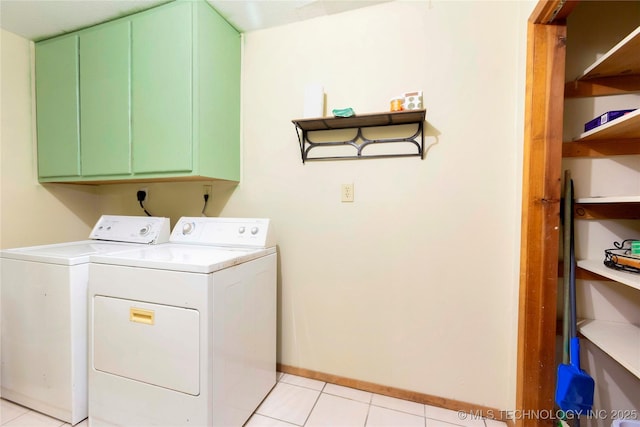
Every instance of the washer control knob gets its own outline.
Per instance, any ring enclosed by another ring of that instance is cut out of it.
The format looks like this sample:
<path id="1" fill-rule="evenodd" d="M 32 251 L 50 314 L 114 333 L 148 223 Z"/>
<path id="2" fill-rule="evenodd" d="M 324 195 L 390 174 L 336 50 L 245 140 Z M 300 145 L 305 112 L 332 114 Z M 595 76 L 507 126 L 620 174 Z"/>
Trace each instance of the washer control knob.
<path id="1" fill-rule="evenodd" d="M 182 234 L 185 235 L 192 233 L 195 228 L 195 223 L 191 222 L 186 222 L 188 223 L 184 223 L 182 229 Z"/>
<path id="2" fill-rule="evenodd" d="M 238 233 L 240 234 L 244 234 L 246 230 L 247 229 L 243 226 L 240 226 L 238 229 Z"/>
<path id="3" fill-rule="evenodd" d="M 252 227 L 251 229 L 251 233 L 252 235 L 256 235 L 259 231 L 259 228 L 257 227 Z"/>
<path id="4" fill-rule="evenodd" d="M 143 227 L 139 230 L 139 235 L 141 236 L 145 236 L 149 233 L 151 229 L 151 225 L 147 224 L 149 225 L 147 225 Z"/>

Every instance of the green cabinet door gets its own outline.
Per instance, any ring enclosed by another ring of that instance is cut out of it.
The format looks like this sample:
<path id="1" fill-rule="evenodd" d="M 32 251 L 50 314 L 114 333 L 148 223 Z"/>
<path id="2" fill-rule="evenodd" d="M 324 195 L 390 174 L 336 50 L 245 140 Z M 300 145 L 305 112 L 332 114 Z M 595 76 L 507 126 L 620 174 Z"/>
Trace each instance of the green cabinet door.
<path id="1" fill-rule="evenodd" d="M 132 19 L 132 123 L 133 173 L 188 172 L 193 169 L 192 124 L 192 10 L 190 2 L 178 2 Z"/>
<path id="2" fill-rule="evenodd" d="M 197 98 L 198 120 L 197 130 L 199 143 L 198 160 L 198 169 L 200 173 L 234 181 L 240 181 L 240 93 L 241 59 L 240 34 L 205 2 L 195 4 L 198 8 L 198 27 L 197 50 L 199 54 L 196 69 L 198 86 L 194 96 Z"/>
<path id="3" fill-rule="evenodd" d="M 38 173 L 40 178 L 80 176 L 80 157 L 79 134 L 78 93 L 78 36 L 74 35 L 46 42 L 38 43 L 35 48 L 36 56 L 35 70 L 36 74 L 36 102 L 38 149 Z"/>
<path id="4" fill-rule="evenodd" d="M 81 123 L 81 170 L 83 176 L 112 175 L 130 173 L 130 81 L 130 23 L 125 20 L 80 33 L 80 101 Z"/>

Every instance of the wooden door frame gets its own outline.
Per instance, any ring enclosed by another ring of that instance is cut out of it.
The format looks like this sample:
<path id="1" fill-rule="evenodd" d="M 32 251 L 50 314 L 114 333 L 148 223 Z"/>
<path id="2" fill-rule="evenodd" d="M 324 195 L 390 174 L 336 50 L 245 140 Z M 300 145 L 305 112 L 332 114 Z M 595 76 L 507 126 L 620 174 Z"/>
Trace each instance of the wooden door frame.
<path id="1" fill-rule="evenodd" d="M 519 305 L 515 425 L 521 427 L 553 425 L 552 417 L 540 416 L 546 414 L 553 415 L 556 369 L 555 359 L 559 237 L 560 215 L 565 61 L 566 27 L 565 20 L 578 1 L 540 0 L 529 19 L 527 33 L 527 48 L 523 182 L 522 205 Z"/>

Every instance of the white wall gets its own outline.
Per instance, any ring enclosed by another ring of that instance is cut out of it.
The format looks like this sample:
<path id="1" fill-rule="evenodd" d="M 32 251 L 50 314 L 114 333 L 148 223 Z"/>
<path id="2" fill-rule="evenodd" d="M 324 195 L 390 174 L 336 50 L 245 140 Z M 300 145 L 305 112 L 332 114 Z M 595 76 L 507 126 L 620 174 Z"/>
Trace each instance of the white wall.
<path id="1" fill-rule="evenodd" d="M 96 187 L 82 186 L 40 185 L 37 180 L 36 140 L 33 124 L 34 117 L 33 86 L 33 42 L 0 29 L 1 61 L 0 164 L 0 248 L 4 248 L 85 239 L 97 218 Z"/>
<path id="2" fill-rule="evenodd" d="M 279 242 L 279 363 L 502 409 L 514 409 L 515 400 L 520 209 L 526 22 L 535 2 L 473 1 L 397 1 L 246 34 L 243 61 L 243 178 L 238 187 L 215 182 L 207 215 L 272 217 Z M 3 115 L 2 154 L 2 246 L 30 245 L 46 229 L 46 241 L 84 239 L 99 213 L 142 214 L 134 196 L 139 184 L 106 185 L 98 187 L 37 185 L 33 144 L 27 122 L 5 139 Z M 328 109 L 351 106 L 359 113 L 387 111 L 390 98 L 406 91 L 423 90 L 427 112 L 427 154 L 424 160 L 413 158 L 302 163 L 292 120 L 302 116 L 304 85 L 318 81 L 326 87 Z M 149 184 L 148 210 L 159 216 L 199 215 L 202 208 L 201 183 L 185 184 Z M 20 74 L 21 93 L 2 100 L 2 106 L 23 104 L 22 121 L 30 120 L 27 65 L 6 65 L 5 42 L 26 62 L 30 51 L 29 42 L 3 32 L 3 93 L 7 72 Z M 340 203 L 341 183 L 355 183 L 355 203 Z M 58 230 L 47 230 L 52 221 L 38 222 L 44 212 L 52 212 L 67 225 Z M 36 226 L 18 234 L 13 224 Z M 16 202 L 17 194 L 27 198 Z"/>
<path id="3" fill-rule="evenodd" d="M 289 365 L 499 408 L 512 408 L 514 400 L 517 308 L 517 282 L 522 134 L 517 125 L 522 122 L 524 31 L 530 6 L 515 2 L 405 2 L 401 1 L 246 34 L 243 71 L 244 168 L 242 182 L 223 210 L 224 215 L 254 214 L 275 219 L 281 258 L 279 362 Z M 291 119 L 302 117 L 304 85 L 320 81 L 327 92 L 327 110 L 351 106 L 358 113 L 386 111 L 391 97 L 406 91 L 423 90 L 427 112 L 427 143 L 430 147 L 424 161 L 413 158 L 312 163 L 302 164 Z M 355 203 L 340 203 L 340 183 L 355 183 Z"/>

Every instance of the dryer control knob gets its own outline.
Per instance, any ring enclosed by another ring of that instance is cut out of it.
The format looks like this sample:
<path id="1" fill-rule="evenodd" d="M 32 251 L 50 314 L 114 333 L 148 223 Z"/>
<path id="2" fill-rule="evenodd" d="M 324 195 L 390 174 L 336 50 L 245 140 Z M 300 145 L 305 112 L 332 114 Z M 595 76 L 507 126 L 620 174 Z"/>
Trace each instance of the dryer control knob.
<path id="1" fill-rule="evenodd" d="M 182 228 L 182 233 L 183 235 L 187 235 L 194 231 L 195 225 L 193 222 L 187 222 L 189 223 L 185 223 Z"/>
<path id="2" fill-rule="evenodd" d="M 252 235 L 256 235 L 259 231 L 259 228 L 257 227 L 252 227 L 251 229 L 251 233 Z"/>
<path id="3" fill-rule="evenodd" d="M 151 229 L 151 225 L 149 224 L 143 227 L 139 230 L 139 235 L 141 236 L 145 236 L 149 233 Z"/>
<path id="4" fill-rule="evenodd" d="M 238 233 L 241 234 L 245 233 L 246 229 L 244 226 L 240 226 L 238 229 Z"/>

